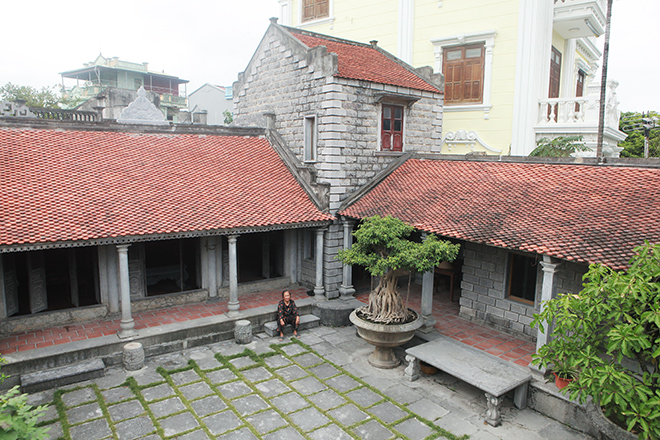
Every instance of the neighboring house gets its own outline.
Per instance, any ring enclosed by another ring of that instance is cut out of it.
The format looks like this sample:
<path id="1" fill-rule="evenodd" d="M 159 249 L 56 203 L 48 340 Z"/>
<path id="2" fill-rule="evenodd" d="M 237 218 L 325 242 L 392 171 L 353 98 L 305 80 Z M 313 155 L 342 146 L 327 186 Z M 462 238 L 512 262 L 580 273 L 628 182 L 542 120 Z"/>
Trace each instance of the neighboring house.
<path id="1" fill-rule="evenodd" d="M 281 288 L 297 282 L 315 284 L 300 271 L 302 237 L 328 225 L 332 218 L 321 210 L 324 203 L 316 194 L 313 186 L 299 179 L 298 171 L 285 161 L 286 155 L 268 130 L 255 128 L 170 125 L 152 105 L 160 120 L 150 125 L 124 125 L 116 122 L 84 123 L 13 117 L 0 117 L 0 260 L 0 334 L 90 319 L 119 311 L 119 299 L 140 309 L 229 296 L 229 310 L 239 310 L 238 292 Z"/>
<path id="2" fill-rule="evenodd" d="M 136 63 L 121 61 L 117 57 L 107 58 L 100 55 L 92 63 L 85 63 L 83 68 L 62 72 L 62 89 L 63 97 L 73 99 L 79 99 L 84 102 L 76 109 L 91 111 L 103 107 L 103 117 L 107 119 L 117 119 L 122 110 L 137 98 L 137 90 L 143 86 L 148 93 L 150 101 L 154 103 L 161 111 L 168 121 L 178 122 L 178 111 L 187 108 L 185 86 L 188 81 L 174 76 L 148 71 L 148 63 Z M 75 79 L 75 86 L 64 86 Z M 185 87 L 182 92 L 180 85 Z"/>
<path id="3" fill-rule="evenodd" d="M 316 182 L 329 185 L 329 210 L 332 215 L 348 195 L 365 185 L 378 173 L 406 152 L 434 153 L 440 151 L 442 132 L 442 83 L 439 75 L 431 75 L 430 68 L 414 69 L 382 50 L 375 44 L 363 44 L 281 26 L 273 20 L 245 70 L 234 85 L 235 124 L 260 125 L 266 123 L 275 128 L 298 161 L 309 170 Z M 314 285 L 315 292 L 331 298 L 354 291 L 351 282 L 344 277 L 341 263 L 335 259 L 345 237 L 350 238 L 351 224 L 336 220 L 327 230 L 323 269 L 315 266 L 312 259 L 304 259 L 303 271 L 322 271 L 324 285 Z M 309 235 L 305 246 L 310 257 L 318 238 Z"/>
<path id="4" fill-rule="evenodd" d="M 582 135 L 586 145 L 593 151 L 579 154 L 595 156 L 600 96 L 600 77 L 595 77 L 602 56 L 595 38 L 604 33 L 606 0 L 508 0 L 493 2 L 478 0 L 365 0 L 358 2 L 347 0 L 278 0 L 281 6 L 281 23 L 338 37 L 362 41 L 379 40 L 379 45 L 413 66 L 434 65 L 434 71 L 445 74 L 444 131 L 442 153 L 461 154 L 476 151 L 491 155 L 528 155 L 535 147 L 535 142 L 543 137 Z M 603 152 L 605 156 L 619 156 L 617 144 L 627 136 L 618 130 L 619 113 L 615 81 L 608 81 Z"/>
<path id="5" fill-rule="evenodd" d="M 660 243 L 660 225 L 656 219 L 660 208 L 660 162 L 610 158 L 605 165 L 595 159 L 533 160 L 537 158 L 502 158 L 496 161 L 485 158 L 437 157 L 423 156 L 409 159 L 370 188 L 347 199 L 338 214 L 355 220 L 374 215 L 392 215 L 412 224 L 420 231 L 436 234 L 461 244 L 461 257 L 453 266 L 462 280 L 460 294 L 460 316 L 492 325 L 510 332 L 533 337 L 538 334 L 529 325 L 543 300 L 550 299 L 558 293 L 578 293 L 582 286 L 582 278 L 591 263 L 600 263 L 617 270 L 626 268 L 635 248 L 646 241 Z M 432 298 L 433 276 L 424 279 L 422 304 Z M 430 306 L 421 312 L 432 322 Z M 539 334 L 536 344 L 543 345 L 546 336 Z"/>
<path id="6" fill-rule="evenodd" d="M 207 83 L 202 86 L 188 95 L 188 107 L 189 111 L 193 116 L 193 123 L 201 123 L 201 120 L 195 121 L 195 115 L 205 112 L 207 125 L 224 125 L 225 117 L 223 113 L 226 111 L 233 113 L 233 96 L 232 87 L 224 87 Z"/>

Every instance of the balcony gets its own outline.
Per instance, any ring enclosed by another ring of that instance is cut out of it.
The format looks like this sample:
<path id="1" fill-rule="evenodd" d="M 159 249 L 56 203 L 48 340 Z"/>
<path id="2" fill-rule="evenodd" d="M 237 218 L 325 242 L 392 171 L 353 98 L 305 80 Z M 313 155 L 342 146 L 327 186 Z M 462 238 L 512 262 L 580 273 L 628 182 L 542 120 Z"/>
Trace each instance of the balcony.
<path id="1" fill-rule="evenodd" d="M 539 100 L 537 122 L 534 129 L 537 142 L 542 137 L 553 138 L 560 136 L 582 136 L 586 146 L 593 150 L 579 155 L 586 156 L 594 156 L 596 147 L 599 121 L 600 101 L 600 83 L 590 83 L 586 89 L 586 95 L 582 97 L 562 98 L 548 98 Z M 620 112 L 618 108 L 618 102 L 616 91 L 618 85 L 617 81 L 608 81 L 605 111 L 603 152 L 607 156 L 618 157 L 618 152 L 622 149 L 616 145 L 628 136 L 618 129 Z"/>
<path id="2" fill-rule="evenodd" d="M 605 0 L 555 0 L 554 5 L 554 12 L 553 27 L 563 38 L 568 39 L 593 36 L 597 37 L 603 34 L 605 30 L 606 19 L 605 14 L 606 7 Z"/>

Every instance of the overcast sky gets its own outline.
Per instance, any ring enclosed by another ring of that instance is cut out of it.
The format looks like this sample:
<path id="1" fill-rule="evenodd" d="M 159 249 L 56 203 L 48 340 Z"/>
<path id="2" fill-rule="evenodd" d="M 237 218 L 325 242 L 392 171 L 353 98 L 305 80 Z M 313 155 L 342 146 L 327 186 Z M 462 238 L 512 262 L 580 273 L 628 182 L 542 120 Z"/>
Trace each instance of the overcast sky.
<path id="1" fill-rule="evenodd" d="M 38 88 L 60 84 L 60 72 L 83 67 L 83 63 L 92 61 L 101 53 L 105 56 L 133 62 L 148 62 L 150 70 L 160 71 L 189 80 L 188 94 L 207 82 L 222 85 L 231 85 L 247 64 L 269 23 L 268 18 L 279 15 L 278 0 L 176 0 L 115 0 L 111 2 L 60 0 L 4 0 L 1 8 L 3 19 L 0 47 L 0 86 L 10 82 L 19 85 L 30 85 Z M 614 0 L 608 78 L 620 81 L 618 92 L 621 111 L 660 110 L 660 88 L 655 80 L 660 72 L 660 58 L 654 48 L 654 31 L 660 24 L 660 0 Z"/>

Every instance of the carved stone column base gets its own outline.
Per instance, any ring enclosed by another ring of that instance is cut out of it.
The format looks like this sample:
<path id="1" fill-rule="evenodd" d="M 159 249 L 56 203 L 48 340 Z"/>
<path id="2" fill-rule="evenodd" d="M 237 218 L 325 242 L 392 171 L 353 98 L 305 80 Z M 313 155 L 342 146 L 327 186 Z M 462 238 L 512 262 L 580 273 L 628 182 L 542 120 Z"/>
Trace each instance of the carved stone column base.
<path id="1" fill-rule="evenodd" d="M 496 427 L 501 424 L 501 404 L 503 400 L 503 397 L 496 397 L 488 393 L 485 393 L 487 404 L 486 422 L 490 425 Z"/>

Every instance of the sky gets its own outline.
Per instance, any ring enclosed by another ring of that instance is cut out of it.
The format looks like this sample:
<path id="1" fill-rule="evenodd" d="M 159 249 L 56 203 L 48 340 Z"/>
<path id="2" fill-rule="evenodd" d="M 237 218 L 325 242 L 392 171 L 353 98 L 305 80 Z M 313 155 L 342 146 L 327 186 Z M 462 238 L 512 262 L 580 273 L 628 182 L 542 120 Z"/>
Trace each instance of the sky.
<path id="1" fill-rule="evenodd" d="M 3 19 L 3 36 L 0 42 L 0 86 L 10 82 L 17 85 L 29 85 L 34 87 L 53 86 L 61 83 L 60 72 L 82 68 L 84 63 L 94 61 L 100 53 L 107 57 L 117 57 L 124 61 L 149 63 L 149 69 L 189 80 L 186 91 L 190 93 L 206 83 L 229 86 L 245 68 L 269 24 L 269 18 L 279 16 L 278 0 L 176 0 L 115 0 L 108 2 L 69 0 L 3 0 L 1 8 Z M 654 31 L 660 18 L 660 0 L 613 0 L 608 78 L 619 81 L 618 96 L 621 111 L 660 110 L 660 85 L 653 80 L 660 71 L 660 57 L 654 49 Z M 604 36 L 598 41 L 601 48 Z"/>

